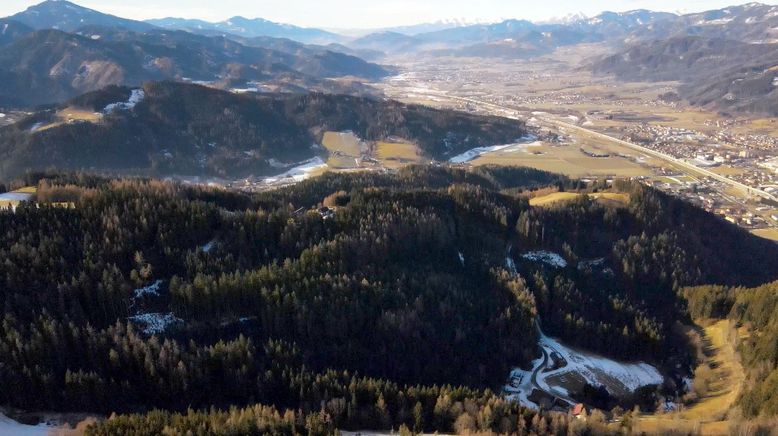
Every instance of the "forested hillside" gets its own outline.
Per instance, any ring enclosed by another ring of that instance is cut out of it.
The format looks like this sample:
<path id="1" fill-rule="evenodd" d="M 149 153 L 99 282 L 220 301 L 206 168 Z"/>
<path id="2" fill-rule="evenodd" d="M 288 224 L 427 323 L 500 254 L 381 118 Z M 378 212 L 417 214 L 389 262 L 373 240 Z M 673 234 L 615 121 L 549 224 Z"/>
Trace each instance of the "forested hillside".
<path id="1" fill-rule="evenodd" d="M 0 22 L 4 30 L 0 38 L 0 106 L 30 108 L 45 104 L 57 104 L 84 93 L 97 90 L 109 85 L 136 86 L 150 80 L 205 81 L 223 89 L 243 88 L 259 82 L 271 89 L 285 90 L 328 89 L 333 86 L 331 78 L 353 77 L 374 80 L 390 74 L 389 70 L 356 57 L 321 47 L 310 47 L 299 44 L 295 50 L 276 50 L 270 46 L 282 44 L 271 39 L 264 45 L 260 42 L 245 45 L 221 35 L 211 37 L 181 31 L 157 29 L 147 24 L 143 30 L 130 31 L 126 28 L 82 23 L 77 32 L 69 33 L 58 27 L 44 27 L 33 31 L 17 21 Z"/>
<path id="2" fill-rule="evenodd" d="M 314 93 L 298 95 L 239 95 L 202 86 L 167 82 L 149 82 L 144 87 L 136 103 L 107 112 L 108 105 L 131 101 L 134 89 L 111 87 L 81 96 L 53 110 L 38 113 L 16 124 L 0 129 L 0 152 L 4 157 L 0 165 L 0 177 L 14 177 L 30 170 L 58 169 L 163 176 L 167 175 L 218 176 L 234 180 L 251 175 L 277 175 L 280 171 L 271 164 L 271 159 L 287 163 L 301 162 L 323 152 L 318 146 L 324 131 L 353 131 L 364 140 L 381 140 L 394 136 L 415 142 L 424 154 L 437 158 L 453 155 L 478 146 L 509 143 L 526 134 L 524 122 L 402 104 L 396 101 Z M 57 112 L 73 108 L 90 114 L 99 112 L 89 120 L 66 120 Z"/>
<path id="3" fill-rule="evenodd" d="M 678 89 L 681 96 L 694 105 L 711 108 L 726 113 L 749 113 L 772 116 L 778 114 L 775 104 L 776 96 L 774 81 L 777 71 L 773 68 L 778 54 L 778 43 L 756 43 L 695 35 L 674 37 L 663 41 L 634 43 L 623 51 L 595 61 L 590 68 L 597 74 L 612 74 L 624 81 L 677 81 L 682 83 Z"/>
<path id="4" fill-rule="evenodd" d="M 673 328 L 686 311 L 676 292 L 683 286 L 713 283 L 749 285 L 778 279 L 778 248 L 702 211 L 637 184 L 625 183 L 614 187 L 632 197 L 627 208 L 604 205 L 585 198 L 543 209 L 530 207 L 525 192 L 541 187 L 574 188 L 581 184 L 553 174 L 522 168 L 457 169 L 426 166 L 405 168 L 395 175 L 374 173 L 330 174 L 280 190 L 253 195 L 146 180 L 112 180 L 84 175 L 28 176 L 27 182 L 38 185 L 37 202 L 0 215 L 0 308 L 0 386 L 0 404 L 28 409 L 133 413 L 158 408 L 175 411 L 120 417 L 92 429 L 97 434 L 140 432 L 157 435 L 166 424 L 183 432 L 200 424 L 244 433 L 260 428 L 321 434 L 334 429 L 395 429 L 403 425 L 418 431 L 490 430 L 507 432 L 530 427 L 540 433 L 573 425 L 564 417 L 541 416 L 504 401 L 496 393 L 511 369 L 539 358 L 537 318 L 546 332 L 583 348 L 655 363 L 671 377 L 685 375 L 692 362 L 682 338 Z M 534 249 L 560 253 L 566 264 L 553 266 L 526 257 Z M 250 407 L 223 412 L 185 412 L 232 407 Z M 716 249 L 723 246 L 740 247 L 738 251 Z"/>

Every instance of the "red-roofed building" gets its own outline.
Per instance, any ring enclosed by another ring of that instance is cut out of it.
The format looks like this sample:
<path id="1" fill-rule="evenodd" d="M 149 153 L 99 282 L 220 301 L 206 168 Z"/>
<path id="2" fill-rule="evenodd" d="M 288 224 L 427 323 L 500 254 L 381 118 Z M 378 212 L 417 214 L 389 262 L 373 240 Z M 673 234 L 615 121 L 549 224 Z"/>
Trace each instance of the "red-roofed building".
<path id="1" fill-rule="evenodd" d="M 576 403 L 570 410 L 570 412 L 574 417 L 579 418 L 583 417 L 586 411 L 585 406 L 581 403 Z"/>

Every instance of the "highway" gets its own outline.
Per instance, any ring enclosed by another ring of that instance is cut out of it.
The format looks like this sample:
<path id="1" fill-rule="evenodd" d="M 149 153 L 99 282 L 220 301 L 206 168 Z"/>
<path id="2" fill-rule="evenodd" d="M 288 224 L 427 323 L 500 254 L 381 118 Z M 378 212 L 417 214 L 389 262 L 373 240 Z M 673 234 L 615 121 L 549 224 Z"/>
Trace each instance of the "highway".
<path id="1" fill-rule="evenodd" d="M 749 186 L 703 168 L 696 166 L 685 161 L 663 153 L 589 129 L 582 127 L 553 118 L 534 115 L 544 123 L 560 128 L 565 128 L 578 131 L 634 150 L 664 161 L 698 175 L 711 178 L 740 190 L 747 194 L 778 202 L 778 197 L 756 188 Z M 476 105 L 496 111 L 498 116 L 506 116 L 506 112 L 518 114 L 516 109 L 470 98 L 453 96 L 440 93 L 430 93 L 438 98 L 443 97 Z"/>
<path id="2" fill-rule="evenodd" d="M 601 133 L 575 125 L 554 119 L 542 118 L 544 122 L 550 123 L 558 127 L 562 127 L 586 133 L 601 139 L 607 140 L 668 162 L 702 176 L 709 177 L 739 189 L 750 195 L 755 195 L 773 201 L 778 201 L 778 198 L 764 191 L 749 186 L 708 170 L 689 163 L 685 161 L 663 153 L 626 141 Z"/>

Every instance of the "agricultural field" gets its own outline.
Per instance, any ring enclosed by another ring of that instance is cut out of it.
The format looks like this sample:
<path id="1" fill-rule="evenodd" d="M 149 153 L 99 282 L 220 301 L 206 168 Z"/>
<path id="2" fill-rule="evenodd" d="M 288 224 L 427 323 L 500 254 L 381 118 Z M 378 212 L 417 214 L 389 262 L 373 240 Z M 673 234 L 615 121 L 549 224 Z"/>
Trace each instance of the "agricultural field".
<path id="1" fill-rule="evenodd" d="M 37 187 L 31 186 L 27 186 L 14 191 L 12 192 L 29 194 L 33 194 L 37 193 Z"/>
<path id="2" fill-rule="evenodd" d="M 397 138 L 392 138 L 373 143 L 362 140 L 352 132 L 333 132 L 329 131 L 324 133 L 322 143 L 329 153 L 326 166 L 331 170 L 349 170 L 364 168 L 371 165 L 363 161 L 363 157 L 369 162 L 376 162 L 385 168 L 395 169 L 411 164 L 422 163 L 426 161 L 416 145 Z"/>
<path id="3" fill-rule="evenodd" d="M 608 192 L 583 194 L 574 192 L 557 192 L 554 193 L 530 199 L 530 206 L 545 206 L 565 201 L 569 201 L 577 198 L 582 195 L 586 195 L 596 200 L 605 204 L 626 205 L 630 199 L 629 194 Z"/>
<path id="4" fill-rule="evenodd" d="M 34 132 L 39 132 L 58 127 L 65 124 L 79 122 L 87 122 L 96 123 L 102 120 L 103 114 L 75 107 L 67 107 L 56 112 L 56 120 L 45 124 L 39 124 L 33 127 Z"/>
<path id="5" fill-rule="evenodd" d="M 752 231 L 752 233 L 760 237 L 778 242 L 778 229 L 774 228 L 767 228 L 763 229 L 757 229 Z"/>
<path id="6" fill-rule="evenodd" d="M 592 157 L 585 154 L 575 145 L 553 145 L 545 144 L 518 150 L 514 149 L 507 149 L 485 154 L 472 161 L 471 165 L 511 165 L 532 167 L 542 170 L 560 173 L 573 177 L 600 176 L 631 177 L 651 175 L 650 169 L 622 157 L 615 156 L 603 157 Z"/>
<path id="7" fill-rule="evenodd" d="M 744 169 L 723 165 L 720 166 L 711 168 L 710 167 L 710 171 L 720 175 L 727 176 L 735 176 L 743 174 L 745 171 Z"/>
<path id="8" fill-rule="evenodd" d="M 322 144 L 328 151 L 330 155 L 327 161 L 328 167 L 334 169 L 348 169 L 359 168 L 361 165 L 361 154 L 366 151 L 366 146 L 353 132 L 325 132 L 323 137 Z"/>
<path id="9" fill-rule="evenodd" d="M 414 164 L 421 163 L 425 161 L 421 155 L 416 145 L 410 143 L 397 141 L 397 142 L 380 141 L 376 144 L 375 153 L 376 157 L 383 166 L 389 168 L 398 168 L 410 164 Z"/>
<path id="10" fill-rule="evenodd" d="M 71 106 L 60 110 L 56 113 L 57 117 L 67 122 L 78 121 L 97 122 L 101 120 L 104 114 Z"/>

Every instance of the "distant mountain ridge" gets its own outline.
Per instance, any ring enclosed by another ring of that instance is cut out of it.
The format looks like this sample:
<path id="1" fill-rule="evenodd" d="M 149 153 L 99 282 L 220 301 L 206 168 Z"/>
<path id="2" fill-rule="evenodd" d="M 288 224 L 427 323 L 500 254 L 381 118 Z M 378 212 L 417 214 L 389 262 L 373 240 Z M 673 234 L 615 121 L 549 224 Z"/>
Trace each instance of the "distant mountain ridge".
<path id="1" fill-rule="evenodd" d="M 319 29 L 302 27 L 274 22 L 260 18 L 251 19 L 237 16 L 224 21 L 214 23 L 202 20 L 175 18 L 167 18 L 147 20 L 146 23 L 156 26 L 169 29 L 185 30 L 190 32 L 212 34 L 225 33 L 247 38 L 262 37 L 286 38 L 305 43 L 314 44 L 326 44 L 342 42 L 346 39 L 334 33 Z"/>
<path id="2" fill-rule="evenodd" d="M 762 116 L 778 116 L 778 6 L 750 3 L 744 5 L 667 18 L 652 25 L 639 27 L 625 39 L 626 45 L 614 54 L 592 62 L 589 67 L 596 74 L 612 74 L 625 81 L 680 81 L 679 94 L 691 104 L 726 113 L 750 113 Z"/>
<path id="3" fill-rule="evenodd" d="M 213 36 L 162 28 L 146 23 L 122 18 L 85 8 L 64 0 L 47 0 L 0 22 L 0 107 L 27 107 L 60 102 L 78 95 L 113 85 L 138 86 L 148 80 L 172 80 L 206 82 L 220 88 L 257 88 L 259 82 L 269 91 L 304 92 L 309 89 L 345 91 L 344 86 L 328 79 L 350 77 L 374 80 L 389 74 L 389 70 L 344 52 L 355 52 L 347 48 L 310 46 L 289 40 L 266 37 L 249 39 L 236 37 L 226 38 L 218 33 Z M 245 20 L 254 24 L 263 20 Z"/>
<path id="4" fill-rule="evenodd" d="M 636 30 L 628 42 L 647 41 L 670 38 L 677 36 L 701 36 L 712 38 L 730 39 L 752 43 L 769 43 L 778 42 L 778 5 L 769 5 L 758 3 L 749 3 L 743 5 L 683 15 L 657 22 L 654 26 L 646 26 Z"/>
<path id="5" fill-rule="evenodd" d="M 641 10 L 620 13 L 606 12 L 591 18 L 579 16 L 567 21 L 554 23 L 536 23 L 526 20 L 510 19 L 497 23 L 456 26 L 439 30 L 411 35 L 398 32 L 385 31 L 373 33 L 349 42 L 349 46 L 396 53 L 407 51 L 437 55 L 520 58 L 542 55 L 562 46 L 605 41 L 619 41 L 637 29 L 665 20 L 678 17 L 674 14 Z"/>
<path id="6" fill-rule="evenodd" d="M 144 22 L 126 19 L 79 6 L 66 0 L 48 0 L 0 21 L 0 105 L 23 106 L 53 103 L 112 84 L 136 86 L 147 80 L 192 80 L 220 87 L 302 92 L 310 89 L 347 91 L 353 80 L 331 81 L 353 76 L 374 81 L 391 73 L 392 69 L 364 61 L 396 56 L 449 56 L 516 59 L 543 56 L 563 47 L 595 42 L 611 49 L 614 55 L 592 61 L 590 68 L 599 74 L 613 74 L 622 80 L 670 80 L 683 82 L 682 95 L 691 102 L 724 111 L 751 111 L 770 115 L 778 113 L 775 97 L 775 53 L 770 46 L 778 42 L 778 6 L 753 3 L 682 15 L 641 9 L 624 12 L 604 12 L 591 18 L 579 15 L 544 23 L 513 19 L 487 24 L 468 24 L 462 21 L 432 23 L 386 29 L 353 39 L 325 30 L 288 25 L 257 18 L 236 17 L 217 23 L 191 19 L 165 18 Z"/>

